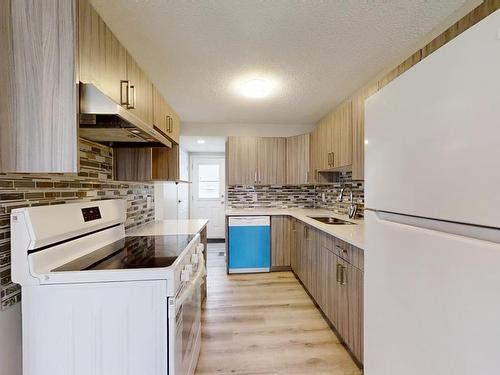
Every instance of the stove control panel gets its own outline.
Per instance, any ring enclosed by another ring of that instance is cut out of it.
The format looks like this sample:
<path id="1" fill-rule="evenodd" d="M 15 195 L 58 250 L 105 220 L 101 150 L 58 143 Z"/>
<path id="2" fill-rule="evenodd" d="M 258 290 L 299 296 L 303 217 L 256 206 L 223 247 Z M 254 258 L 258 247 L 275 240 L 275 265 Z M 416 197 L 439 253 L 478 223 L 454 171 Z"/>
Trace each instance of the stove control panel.
<path id="1" fill-rule="evenodd" d="M 97 207 L 91 207 L 83 208 L 81 209 L 83 216 L 84 221 L 86 222 L 100 219 L 102 218 L 99 207 L 95 206 Z"/>

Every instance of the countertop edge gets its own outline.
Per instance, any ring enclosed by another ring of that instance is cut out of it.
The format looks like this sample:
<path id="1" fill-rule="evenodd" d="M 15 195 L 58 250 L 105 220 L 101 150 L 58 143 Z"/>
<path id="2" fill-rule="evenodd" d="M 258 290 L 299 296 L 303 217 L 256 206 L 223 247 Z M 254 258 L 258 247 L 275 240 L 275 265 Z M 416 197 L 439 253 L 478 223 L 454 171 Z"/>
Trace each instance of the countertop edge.
<path id="1" fill-rule="evenodd" d="M 182 219 L 178 220 L 172 219 L 167 219 L 165 220 L 156 220 L 150 221 L 132 229 L 126 233 L 126 236 L 145 235 L 155 235 L 159 236 L 164 235 L 194 235 L 199 233 L 208 225 L 208 219 Z"/>
<path id="2" fill-rule="evenodd" d="M 278 209 L 267 212 L 265 211 L 246 211 L 244 209 L 231 212 L 231 210 L 225 212 L 225 217 L 234 216 L 290 216 L 327 234 L 337 238 L 361 249 L 364 251 L 365 246 L 364 242 L 357 241 L 342 234 L 335 231 L 335 227 L 329 226 L 326 224 L 321 223 L 311 218 L 307 217 L 308 215 L 304 213 L 294 212 L 294 210 L 286 209 Z M 346 218 L 342 215 L 336 214 L 332 212 L 328 212 L 329 216 L 338 217 L 344 219 Z M 358 226 L 359 231 L 363 232 L 364 228 Z M 352 220 L 348 219 L 346 220 L 355 222 L 360 220 Z M 323 213 L 317 213 L 320 215 Z M 282 210 L 284 211 L 277 211 Z"/>

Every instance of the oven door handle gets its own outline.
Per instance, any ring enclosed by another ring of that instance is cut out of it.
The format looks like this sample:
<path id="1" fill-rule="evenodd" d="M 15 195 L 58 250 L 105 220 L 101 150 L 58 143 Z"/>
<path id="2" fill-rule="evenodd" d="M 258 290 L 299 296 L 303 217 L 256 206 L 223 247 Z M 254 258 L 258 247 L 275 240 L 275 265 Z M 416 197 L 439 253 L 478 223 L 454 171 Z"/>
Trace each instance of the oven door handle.
<path id="1" fill-rule="evenodd" d="M 198 285 L 206 274 L 204 258 L 202 253 L 200 253 L 199 256 L 198 269 L 193 279 L 189 281 L 187 286 L 183 289 L 178 297 L 176 297 L 175 302 L 176 306 L 181 306 L 184 302 L 193 292 L 193 291 Z"/>

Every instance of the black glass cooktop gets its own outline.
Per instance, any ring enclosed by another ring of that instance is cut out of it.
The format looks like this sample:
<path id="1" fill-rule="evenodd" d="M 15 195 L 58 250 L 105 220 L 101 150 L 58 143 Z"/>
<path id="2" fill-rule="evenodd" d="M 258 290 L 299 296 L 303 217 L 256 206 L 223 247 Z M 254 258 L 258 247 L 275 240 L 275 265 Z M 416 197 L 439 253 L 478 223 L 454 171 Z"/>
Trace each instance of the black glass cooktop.
<path id="1" fill-rule="evenodd" d="M 193 235 L 168 235 L 166 236 L 135 236 L 125 237 L 66 264 L 53 270 L 53 272 L 66 271 L 98 270 L 121 269 L 137 269 L 167 267 L 171 265 L 187 246 L 194 237 Z"/>

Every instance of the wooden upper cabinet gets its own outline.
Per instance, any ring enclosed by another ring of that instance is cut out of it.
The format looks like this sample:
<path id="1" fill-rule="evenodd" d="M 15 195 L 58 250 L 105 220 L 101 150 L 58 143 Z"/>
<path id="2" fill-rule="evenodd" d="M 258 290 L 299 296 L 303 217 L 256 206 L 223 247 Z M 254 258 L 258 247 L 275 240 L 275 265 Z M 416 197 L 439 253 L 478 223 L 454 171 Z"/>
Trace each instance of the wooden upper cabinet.
<path id="1" fill-rule="evenodd" d="M 336 168 L 350 166 L 352 163 L 352 102 L 348 101 L 335 112 L 333 128 L 333 140 L 334 144 L 333 153 L 333 167 Z"/>
<path id="2" fill-rule="evenodd" d="M 179 143 L 180 131 L 180 119 L 178 115 L 171 109 L 170 115 L 171 117 L 171 125 L 169 131 L 169 136 L 174 142 Z"/>
<path id="3" fill-rule="evenodd" d="M 227 145 L 228 177 L 228 185 L 266 185 L 277 184 L 281 185 L 286 184 L 286 138 L 269 137 L 265 138 L 253 137 L 229 137 Z"/>
<path id="4" fill-rule="evenodd" d="M 257 158 L 258 162 L 257 177 L 257 184 L 267 185 L 274 184 L 282 185 L 286 183 L 286 138 L 279 138 L 275 137 L 271 138 L 258 138 L 257 143 Z"/>
<path id="5" fill-rule="evenodd" d="M 310 143 L 310 164 L 311 182 L 322 182 L 319 172 L 324 171 L 335 171 L 349 169 L 351 168 L 353 157 L 353 128 L 352 101 L 348 100 L 335 111 L 330 113 L 321 120 L 311 134 Z"/>
<path id="6" fill-rule="evenodd" d="M 167 119 L 167 115 L 166 104 L 163 98 L 157 88 L 153 84 L 152 86 L 153 111 L 153 126 L 158 129 L 166 135 L 168 135 Z"/>
<path id="7" fill-rule="evenodd" d="M 77 2 L 72 0 L 50 2 L 50 6 L 40 0 L 1 0 L 0 5 L 0 93 L 0 172 L 76 173 L 78 168 L 77 96 L 75 51 Z"/>
<path id="8" fill-rule="evenodd" d="M 153 124 L 158 128 L 172 141 L 177 144 L 179 144 L 180 130 L 180 120 L 178 115 L 174 111 L 168 103 L 162 96 L 157 88 L 153 84 Z"/>
<path id="9" fill-rule="evenodd" d="M 152 83 L 141 68 L 128 52 L 127 55 L 127 78 L 129 86 L 129 103 L 127 107 L 129 110 L 146 123 L 152 126 L 153 120 L 153 97 Z"/>
<path id="10" fill-rule="evenodd" d="M 328 124 L 324 119 L 318 125 L 310 134 L 310 155 L 309 182 L 313 182 L 316 183 L 321 182 L 319 172 L 325 170 L 329 168 L 328 163 Z"/>
<path id="11" fill-rule="evenodd" d="M 352 140 L 353 138 L 352 147 L 352 180 L 364 180 L 364 155 L 365 139 L 364 135 L 365 131 L 365 100 L 377 91 L 377 84 L 373 84 L 364 88 L 353 97 L 352 104 Z"/>
<path id="12" fill-rule="evenodd" d="M 227 155 L 228 173 L 228 185 L 253 185 L 257 183 L 257 137 L 228 137 L 226 155 Z"/>
<path id="13" fill-rule="evenodd" d="M 117 103 L 121 103 L 121 81 L 127 80 L 127 52 L 112 32 L 107 26 L 92 6 L 89 0 L 79 0 L 79 18 L 78 45 L 79 67 L 79 78 L 80 82 L 93 84 Z"/>
<path id="14" fill-rule="evenodd" d="M 309 147 L 310 137 L 308 133 L 303 135 L 288 137 L 286 140 L 286 184 L 302 184 L 310 182 L 309 175 Z"/>
<path id="15" fill-rule="evenodd" d="M 151 148 L 141 148 L 137 147 L 131 148 L 123 148 L 119 147 L 114 149 L 114 179 L 121 181 L 174 181 L 179 179 L 179 146 L 175 144 L 170 148 L 165 147 Z"/>
<path id="16" fill-rule="evenodd" d="M 165 108 L 165 112 L 167 119 L 167 135 L 174 143 L 179 143 L 180 129 L 180 120 L 178 116 L 172 108 L 168 103 L 169 102 L 164 101 Z"/>

